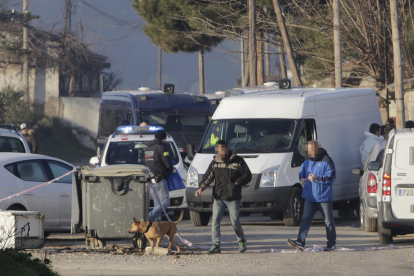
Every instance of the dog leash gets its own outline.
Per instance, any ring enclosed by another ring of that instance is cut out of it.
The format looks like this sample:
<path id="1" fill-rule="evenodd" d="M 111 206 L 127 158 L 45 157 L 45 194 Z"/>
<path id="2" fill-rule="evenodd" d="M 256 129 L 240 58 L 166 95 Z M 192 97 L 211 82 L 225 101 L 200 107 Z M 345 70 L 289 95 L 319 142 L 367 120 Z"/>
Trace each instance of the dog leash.
<path id="1" fill-rule="evenodd" d="M 202 250 L 207 250 L 210 248 L 207 246 L 202 246 L 196 245 L 181 236 L 181 235 L 177 230 L 177 235 L 183 243 L 190 247 L 195 248 Z M 171 218 L 169 216 L 166 211 L 164 207 L 161 203 L 161 201 L 157 192 L 153 184 L 154 183 L 150 183 L 158 202 L 162 209 L 165 215 L 169 222 L 172 222 Z"/>

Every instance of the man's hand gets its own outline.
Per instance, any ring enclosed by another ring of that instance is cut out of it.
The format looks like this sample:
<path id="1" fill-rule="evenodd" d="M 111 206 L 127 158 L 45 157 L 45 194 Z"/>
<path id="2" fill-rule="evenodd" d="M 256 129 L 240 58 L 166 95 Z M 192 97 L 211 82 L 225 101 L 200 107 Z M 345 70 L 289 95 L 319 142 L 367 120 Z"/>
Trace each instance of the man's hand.
<path id="1" fill-rule="evenodd" d="M 199 188 L 195 193 L 196 198 L 197 197 L 201 195 L 202 189 L 203 188 Z"/>
<path id="2" fill-rule="evenodd" d="M 314 174 L 309 174 L 308 179 L 312 182 L 314 182 L 316 177 L 315 176 Z"/>
<path id="3" fill-rule="evenodd" d="M 304 186 L 307 180 L 305 179 L 307 178 L 301 178 L 300 181 L 302 185 L 303 186 Z"/>
<path id="4" fill-rule="evenodd" d="M 238 182 L 235 182 L 235 185 L 238 185 Z"/>

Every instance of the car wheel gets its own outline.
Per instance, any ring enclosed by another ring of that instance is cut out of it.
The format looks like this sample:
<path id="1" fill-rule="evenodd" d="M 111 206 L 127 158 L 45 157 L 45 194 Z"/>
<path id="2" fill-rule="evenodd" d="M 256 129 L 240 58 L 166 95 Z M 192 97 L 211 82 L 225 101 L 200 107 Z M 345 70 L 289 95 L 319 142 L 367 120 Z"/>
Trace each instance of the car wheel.
<path id="1" fill-rule="evenodd" d="M 377 226 L 379 240 L 381 244 L 391 244 L 393 241 L 392 230 L 390 229 L 383 228 L 382 223 L 382 217 L 380 214 L 378 215 Z"/>
<path id="2" fill-rule="evenodd" d="M 190 217 L 192 222 L 194 226 L 207 226 L 209 222 L 211 214 L 209 213 L 203 213 L 192 211 L 190 211 Z"/>
<path id="3" fill-rule="evenodd" d="M 303 200 L 301 196 L 301 190 L 297 187 L 293 187 L 291 193 L 286 209 L 283 215 L 283 219 L 286 226 L 296 226 L 300 225 L 301 219 L 302 221 L 303 209 Z"/>
<path id="4" fill-rule="evenodd" d="M 8 210 L 19 211 L 27 211 L 27 210 L 23 205 L 19 204 L 14 204 L 10 206 L 6 209 Z"/>
<path id="5" fill-rule="evenodd" d="M 366 215 L 365 217 L 365 212 L 362 200 L 360 203 L 359 215 L 360 223 L 361 228 L 365 230 L 366 232 L 365 225 L 365 221 Z"/>

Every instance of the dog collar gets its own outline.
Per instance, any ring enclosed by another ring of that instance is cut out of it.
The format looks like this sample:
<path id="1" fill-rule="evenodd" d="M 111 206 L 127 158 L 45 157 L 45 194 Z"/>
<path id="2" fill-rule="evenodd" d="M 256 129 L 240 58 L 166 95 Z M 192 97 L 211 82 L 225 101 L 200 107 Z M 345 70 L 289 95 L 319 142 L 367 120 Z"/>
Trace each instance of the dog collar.
<path id="1" fill-rule="evenodd" d="M 143 233 L 147 233 L 152 226 L 153 225 L 153 221 L 150 221 L 145 232 Z"/>

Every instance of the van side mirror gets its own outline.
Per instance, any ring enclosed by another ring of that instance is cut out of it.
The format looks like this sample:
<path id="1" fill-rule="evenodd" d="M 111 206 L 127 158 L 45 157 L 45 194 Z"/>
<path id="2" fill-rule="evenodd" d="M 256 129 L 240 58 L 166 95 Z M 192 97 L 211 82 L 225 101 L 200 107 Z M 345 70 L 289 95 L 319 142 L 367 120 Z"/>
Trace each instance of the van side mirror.
<path id="1" fill-rule="evenodd" d="M 357 167 L 353 169 L 352 168 L 352 173 L 353 175 L 357 175 L 362 176 L 363 175 L 363 171 L 359 168 Z"/>
<path id="2" fill-rule="evenodd" d="M 94 156 L 96 157 L 92 157 L 90 160 L 90 164 L 94 166 L 99 165 L 100 161 L 98 157 Z"/>
<path id="3" fill-rule="evenodd" d="M 187 147 L 187 157 L 191 162 L 194 159 L 195 153 L 194 145 L 192 144 L 188 144 Z"/>
<path id="4" fill-rule="evenodd" d="M 381 165 L 380 161 L 373 161 L 369 163 L 368 168 L 369 170 L 374 171 L 378 171 L 380 169 Z"/>

